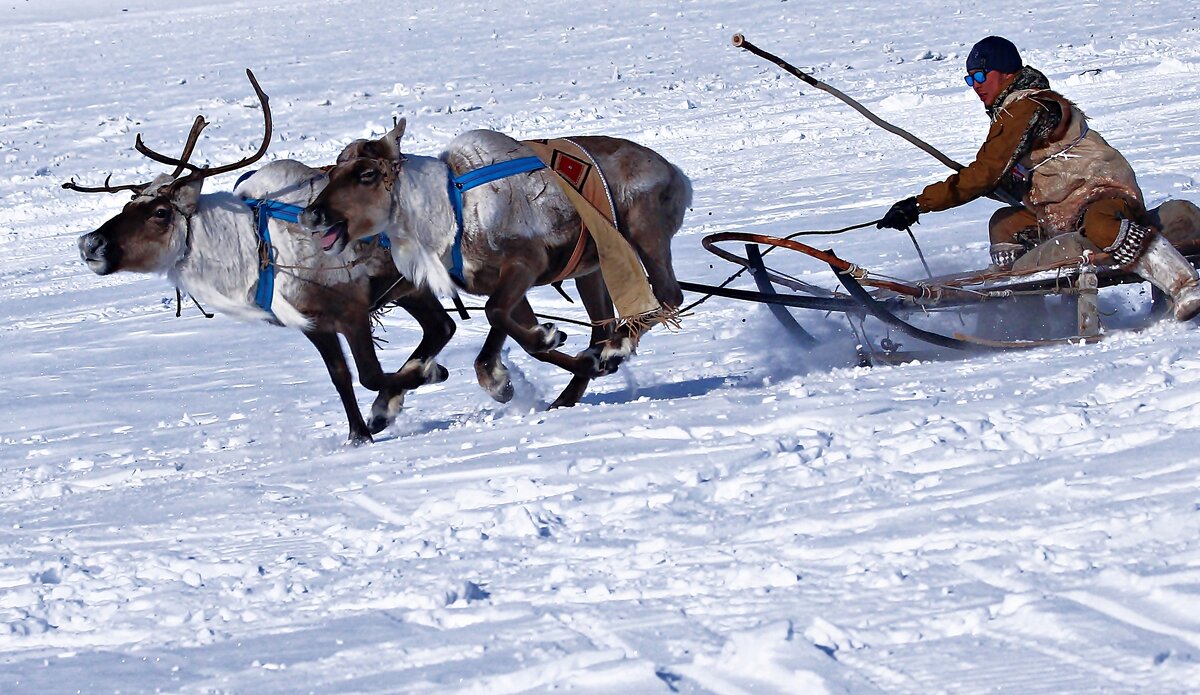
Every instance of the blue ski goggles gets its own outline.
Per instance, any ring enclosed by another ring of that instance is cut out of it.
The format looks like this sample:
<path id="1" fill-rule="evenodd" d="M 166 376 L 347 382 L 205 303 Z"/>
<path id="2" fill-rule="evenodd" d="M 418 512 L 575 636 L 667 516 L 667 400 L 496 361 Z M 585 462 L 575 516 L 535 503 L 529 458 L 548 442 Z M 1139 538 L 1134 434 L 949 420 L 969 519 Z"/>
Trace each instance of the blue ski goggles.
<path id="1" fill-rule="evenodd" d="M 980 84 L 984 82 L 986 78 L 987 70 L 975 70 L 964 77 L 967 86 L 972 87 L 977 84 Z"/>

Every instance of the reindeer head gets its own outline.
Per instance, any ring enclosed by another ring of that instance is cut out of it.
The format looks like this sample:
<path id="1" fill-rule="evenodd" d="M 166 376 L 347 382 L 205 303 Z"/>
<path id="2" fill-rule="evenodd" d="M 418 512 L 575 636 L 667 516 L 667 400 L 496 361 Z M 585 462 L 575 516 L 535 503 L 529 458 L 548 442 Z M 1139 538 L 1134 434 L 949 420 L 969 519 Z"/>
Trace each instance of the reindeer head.
<path id="1" fill-rule="evenodd" d="M 178 261 L 186 251 L 188 219 L 195 211 L 203 181 L 186 182 L 167 175 L 162 175 L 146 186 L 117 214 L 94 231 L 81 236 L 78 241 L 81 258 L 94 273 L 104 275 L 120 271 L 143 272 L 164 272 Z"/>
<path id="2" fill-rule="evenodd" d="M 247 166 L 261 158 L 269 145 L 272 128 L 269 101 L 251 71 L 246 70 L 264 112 L 265 132 L 263 140 L 256 153 L 235 163 L 211 168 L 203 168 L 190 164 L 189 160 L 201 132 L 208 124 L 201 115 L 196 117 L 181 157 L 177 159 L 161 154 L 143 144 L 140 133 L 135 139 L 135 148 L 149 159 L 176 167 L 172 174 L 163 174 L 147 184 L 110 185 L 111 176 L 99 187 L 81 186 L 72 181 L 63 184 L 63 188 L 83 192 L 116 192 L 126 190 L 134 192 L 134 198 L 119 213 L 92 232 L 82 235 L 78 241 L 81 258 L 94 273 L 105 275 L 120 271 L 143 272 L 164 272 L 180 260 L 187 249 L 189 219 L 196 211 L 204 179 Z M 181 176 L 186 169 L 191 173 Z"/>
<path id="3" fill-rule="evenodd" d="M 328 183 L 324 190 L 304 211 L 300 217 L 300 223 L 315 233 L 322 233 L 321 244 L 326 253 L 339 254 L 351 241 L 372 236 L 385 230 L 392 206 L 392 194 L 404 157 L 400 149 L 400 142 L 406 127 L 406 119 L 400 119 L 389 133 L 377 140 L 356 140 L 346 147 L 338 157 L 336 165 L 328 173 Z"/>

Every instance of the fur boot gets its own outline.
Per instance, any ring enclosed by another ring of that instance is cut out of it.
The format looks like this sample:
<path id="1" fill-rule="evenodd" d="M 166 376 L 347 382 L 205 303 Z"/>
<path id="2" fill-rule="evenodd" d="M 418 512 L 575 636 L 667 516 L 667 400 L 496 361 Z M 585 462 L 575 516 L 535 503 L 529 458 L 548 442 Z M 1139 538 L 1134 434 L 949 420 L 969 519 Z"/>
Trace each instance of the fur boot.
<path id="1" fill-rule="evenodd" d="M 1116 248 L 1124 242 L 1128 246 L 1136 236 L 1141 235 L 1145 238 L 1139 245 L 1144 247 L 1129 267 L 1134 272 L 1168 294 L 1173 301 L 1175 318 L 1179 321 L 1188 321 L 1200 313 L 1200 281 L 1194 268 L 1165 237 L 1151 229 L 1126 222 L 1114 245 L 1107 250 L 1117 259 L 1125 249 Z"/>

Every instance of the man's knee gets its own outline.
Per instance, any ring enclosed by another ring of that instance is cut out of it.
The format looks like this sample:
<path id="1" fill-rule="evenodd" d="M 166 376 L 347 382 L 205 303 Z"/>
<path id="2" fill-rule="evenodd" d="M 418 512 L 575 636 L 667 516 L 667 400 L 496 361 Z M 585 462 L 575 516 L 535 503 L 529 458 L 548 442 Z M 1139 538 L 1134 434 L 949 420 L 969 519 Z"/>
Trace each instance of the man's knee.
<path id="1" fill-rule="evenodd" d="M 1022 208 L 1005 207 L 998 210 L 994 213 L 989 221 L 989 237 L 992 244 L 1020 244 L 1027 245 L 1032 240 L 1036 240 L 1039 234 L 1037 221 L 1033 214 Z"/>
<path id="2" fill-rule="evenodd" d="M 1140 207 L 1125 199 L 1114 198 L 1096 201 L 1086 208 L 1082 220 L 1082 232 L 1085 237 L 1099 248 L 1107 250 L 1115 245 L 1129 222 L 1139 222 L 1145 212 Z"/>

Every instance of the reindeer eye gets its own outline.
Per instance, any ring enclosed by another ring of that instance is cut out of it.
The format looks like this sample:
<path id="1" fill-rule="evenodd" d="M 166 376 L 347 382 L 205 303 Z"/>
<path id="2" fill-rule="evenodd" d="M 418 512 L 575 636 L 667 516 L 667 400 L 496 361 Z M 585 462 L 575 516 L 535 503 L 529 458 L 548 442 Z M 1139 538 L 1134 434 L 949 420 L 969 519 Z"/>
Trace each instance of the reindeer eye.
<path id="1" fill-rule="evenodd" d="M 169 218 L 171 213 L 169 208 L 164 207 L 160 207 L 155 209 L 151 215 L 156 219 L 165 219 Z"/>
<path id="2" fill-rule="evenodd" d="M 380 177 L 380 173 L 374 169 L 366 169 L 359 174 L 359 180 L 361 184 L 370 185 L 376 183 Z"/>

